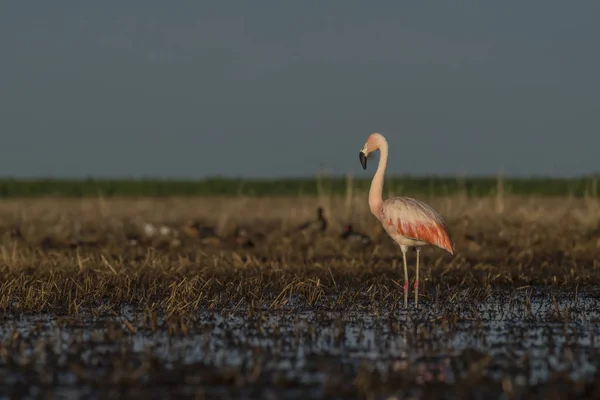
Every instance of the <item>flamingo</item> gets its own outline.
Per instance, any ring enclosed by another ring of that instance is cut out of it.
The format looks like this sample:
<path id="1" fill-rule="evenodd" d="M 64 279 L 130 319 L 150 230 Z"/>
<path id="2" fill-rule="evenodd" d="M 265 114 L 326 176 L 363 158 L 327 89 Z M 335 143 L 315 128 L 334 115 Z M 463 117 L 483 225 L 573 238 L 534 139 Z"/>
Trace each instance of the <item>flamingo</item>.
<path id="1" fill-rule="evenodd" d="M 370 187 L 368 202 L 371 213 L 381 222 L 385 231 L 399 246 L 403 255 L 404 271 L 404 307 L 408 308 L 408 275 L 406 255 L 409 248 L 414 247 L 417 253 L 416 266 L 416 277 L 414 285 L 415 297 L 415 308 L 418 308 L 419 258 L 421 247 L 426 246 L 436 246 L 454 255 L 454 246 L 441 216 L 429 205 L 421 201 L 407 197 L 394 197 L 383 201 L 382 192 L 388 157 L 388 144 L 386 138 L 381 133 L 373 133 L 368 138 L 359 154 L 361 165 L 366 170 L 368 156 L 376 150 L 380 150 L 380 159 Z"/>

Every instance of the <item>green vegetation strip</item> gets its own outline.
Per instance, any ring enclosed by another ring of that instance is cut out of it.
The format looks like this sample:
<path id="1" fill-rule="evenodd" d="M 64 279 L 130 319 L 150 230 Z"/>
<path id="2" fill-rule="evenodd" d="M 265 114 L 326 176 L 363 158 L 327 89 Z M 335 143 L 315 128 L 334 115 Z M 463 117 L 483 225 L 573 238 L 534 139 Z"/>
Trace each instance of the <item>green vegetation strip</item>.
<path id="1" fill-rule="evenodd" d="M 121 179 L 87 179 L 83 180 L 51 179 L 20 180 L 14 179 L 0 179 L 0 198 L 53 196 L 68 197 L 87 197 L 91 196 L 122 197 L 206 196 L 276 196 L 321 195 L 346 195 L 350 186 L 354 193 L 368 190 L 371 179 L 349 180 L 343 177 L 335 178 L 321 178 L 254 180 L 216 178 L 200 180 Z M 387 178 L 384 191 L 390 193 L 408 195 L 439 195 L 464 194 L 471 196 L 486 196 L 498 194 L 556 196 L 598 196 L 597 177 L 588 177 L 568 179 L 548 178 L 513 179 L 486 178 L 420 177 L 401 176 Z"/>

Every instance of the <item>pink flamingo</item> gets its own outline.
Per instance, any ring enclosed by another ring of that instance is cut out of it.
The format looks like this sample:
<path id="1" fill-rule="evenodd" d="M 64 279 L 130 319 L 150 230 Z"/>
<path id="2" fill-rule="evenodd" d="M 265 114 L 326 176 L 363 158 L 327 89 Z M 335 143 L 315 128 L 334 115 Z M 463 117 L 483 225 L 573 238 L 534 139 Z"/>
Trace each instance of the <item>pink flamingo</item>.
<path id="1" fill-rule="evenodd" d="M 408 305 L 408 276 L 406 254 L 409 247 L 414 247 L 417 253 L 416 268 L 416 279 L 414 284 L 415 296 L 415 307 L 418 307 L 419 261 L 420 247 L 431 245 L 441 248 L 452 254 L 454 253 L 454 245 L 448 234 L 445 224 L 440 215 L 429 205 L 418 200 L 407 197 L 394 197 L 383 201 L 382 192 L 388 157 L 388 143 L 384 136 L 379 133 L 373 133 L 368 138 L 359 155 L 362 168 L 366 169 L 368 155 L 376 150 L 380 150 L 380 158 L 378 167 L 371 184 L 368 199 L 370 210 L 375 217 L 380 221 L 388 235 L 399 245 L 403 256 L 405 281 L 404 286 L 404 304 L 406 309 Z"/>

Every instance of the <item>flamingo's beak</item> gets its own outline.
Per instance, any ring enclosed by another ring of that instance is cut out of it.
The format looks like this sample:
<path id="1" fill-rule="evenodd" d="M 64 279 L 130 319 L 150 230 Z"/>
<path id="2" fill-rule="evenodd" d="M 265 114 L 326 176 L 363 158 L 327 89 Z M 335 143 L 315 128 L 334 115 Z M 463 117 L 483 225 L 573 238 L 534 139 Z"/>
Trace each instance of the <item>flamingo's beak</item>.
<path id="1" fill-rule="evenodd" d="M 359 155 L 361 166 L 362 164 L 363 169 L 365 169 L 366 171 L 367 163 L 367 157 L 364 153 L 363 151 L 360 151 Z"/>

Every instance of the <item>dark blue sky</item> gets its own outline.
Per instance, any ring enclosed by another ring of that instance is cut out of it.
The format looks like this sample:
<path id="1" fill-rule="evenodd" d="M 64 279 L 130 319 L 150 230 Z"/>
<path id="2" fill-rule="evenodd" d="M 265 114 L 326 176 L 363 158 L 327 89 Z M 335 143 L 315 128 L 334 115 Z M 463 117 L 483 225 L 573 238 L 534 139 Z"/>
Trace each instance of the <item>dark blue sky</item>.
<path id="1" fill-rule="evenodd" d="M 361 172 L 357 155 L 369 133 L 378 131 L 387 136 L 390 146 L 389 172 L 415 174 L 495 174 L 502 169 L 509 175 L 577 175 L 600 171 L 599 37 L 600 2 L 532 1 L 455 1 L 451 2 L 363 1 L 155 1 L 7 1 L 0 3 L 0 176 L 113 176 L 202 177 L 215 175 L 257 177 L 312 175 L 324 166 L 336 173 L 373 174 Z"/>

